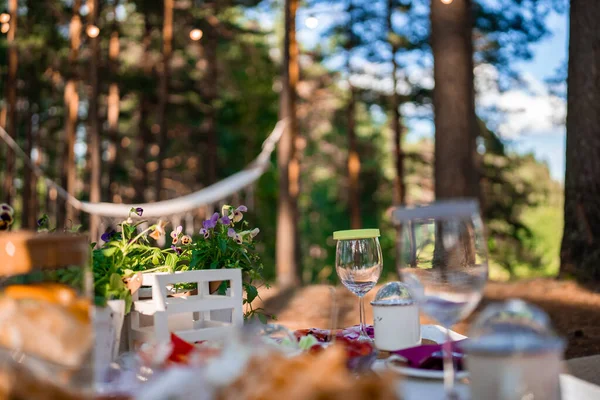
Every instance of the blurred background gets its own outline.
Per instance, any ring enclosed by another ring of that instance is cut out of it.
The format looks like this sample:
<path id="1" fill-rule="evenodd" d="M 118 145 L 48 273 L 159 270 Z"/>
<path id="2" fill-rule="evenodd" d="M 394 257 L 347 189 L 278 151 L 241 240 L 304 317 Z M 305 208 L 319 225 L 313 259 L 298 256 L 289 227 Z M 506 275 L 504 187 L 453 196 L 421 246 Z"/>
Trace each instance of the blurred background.
<path id="1" fill-rule="evenodd" d="M 46 175 L 80 200 L 135 204 L 176 198 L 206 187 L 248 167 L 278 120 L 285 118 L 288 124 L 270 168 L 242 194 L 227 201 L 249 206 L 251 221 L 262 230 L 259 246 L 267 278 L 285 284 L 335 282 L 333 231 L 353 227 L 381 227 L 386 274 L 395 274 L 394 233 L 388 214 L 393 205 L 426 202 L 438 197 L 479 197 L 488 231 L 492 280 L 558 275 L 563 221 L 568 12 L 566 0 L 262 0 L 43 0 L 0 0 L 0 124 Z M 47 213 L 54 227 L 82 224 L 84 230 L 97 229 L 97 221 L 71 207 L 0 140 L 0 200 L 15 206 L 18 227 L 35 229 L 37 218 Z M 220 207 L 217 203 L 200 208 L 190 216 L 199 221 Z M 449 105 L 450 112 L 434 115 L 434 107 Z M 433 97 L 434 82 L 440 89 L 438 98 Z M 451 104 L 465 104 L 466 109 L 453 109 Z M 462 118 L 463 123 L 452 124 L 452 118 Z"/>

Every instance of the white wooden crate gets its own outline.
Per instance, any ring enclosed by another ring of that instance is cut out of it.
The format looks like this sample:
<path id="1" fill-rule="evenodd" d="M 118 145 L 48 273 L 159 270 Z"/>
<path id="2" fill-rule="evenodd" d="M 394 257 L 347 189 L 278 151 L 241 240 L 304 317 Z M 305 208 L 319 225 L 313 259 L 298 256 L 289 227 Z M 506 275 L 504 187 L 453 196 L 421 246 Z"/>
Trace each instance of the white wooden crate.
<path id="1" fill-rule="evenodd" d="M 129 349 L 133 350 L 143 343 L 169 341 L 171 332 L 190 342 L 222 338 L 227 331 L 243 325 L 242 292 L 241 270 L 237 269 L 184 271 L 171 274 L 166 273 L 144 274 L 142 285 L 152 287 L 152 298 L 140 300 L 138 291 L 133 296 L 133 305 L 131 315 L 129 319 Z M 167 287 L 182 283 L 197 283 L 199 294 L 180 297 L 169 297 Z M 209 294 L 209 282 L 228 281 L 230 284 L 226 295 Z M 214 316 L 219 313 L 219 309 L 232 317 L 225 319 L 215 320 Z M 151 322 L 147 324 L 140 324 L 142 320 Z"/>

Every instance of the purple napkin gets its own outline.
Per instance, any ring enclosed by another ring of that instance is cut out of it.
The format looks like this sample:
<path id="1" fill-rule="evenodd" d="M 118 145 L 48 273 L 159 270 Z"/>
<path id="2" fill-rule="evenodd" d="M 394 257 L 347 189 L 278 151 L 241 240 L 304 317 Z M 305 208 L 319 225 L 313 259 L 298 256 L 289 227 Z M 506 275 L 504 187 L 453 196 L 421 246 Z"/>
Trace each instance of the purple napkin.
<path id="1" fill-rule="evenodd" d="M 411 367 L 420 369 L 439 370 L 443 370 L 443 366 L 442 345 L 434 344 L 428 344 L 391 352 L 391 353 L 399 356 L 407 360 L 407 364 Z M 459 344 L 466 339 L 452 342 L 453 350 L 453 360 L 458 371 L 462 370 L 462 362 L 463 354 Z"/>

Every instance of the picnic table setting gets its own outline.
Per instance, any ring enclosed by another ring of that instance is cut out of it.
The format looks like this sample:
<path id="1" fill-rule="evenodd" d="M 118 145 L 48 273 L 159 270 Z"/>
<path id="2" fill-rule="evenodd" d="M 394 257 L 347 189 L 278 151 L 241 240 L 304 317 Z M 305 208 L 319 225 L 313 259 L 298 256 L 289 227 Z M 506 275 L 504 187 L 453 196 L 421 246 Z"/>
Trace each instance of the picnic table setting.
<path id="1" fill-rule="evenodd" d="M 0 324 L 1 388 L 3 398 L 26 399 L 508 399 L 590 399 L 599 397 L 600 388 L 564 373 L 562 360 L 565 341 L 554 333 L 550 319 L 540 308 L 517 299 L 490 304 L 480 312 L 466 336 L 452 331 L 452 326 L 470 314 L 479 302 L 487 277 L 487 262 L 477 201 L 446 201 L 422 206 L 395 209 L 392 219 L 398 230 L 398 270 L 402 281 L 392 281 L 381 286 L 372 302 L 374 321 L 365 321 L 364 295 L 376 286 L 383 266 L 378 229 L 336 231 L 336 270 L 342 284 L 360 299 L 360 325 L 341 328 L 337 327 L 338 306 L 332 289 L 332 320 L 329 327 L 291 330 L 275 322 L 265 323 L 261 308 L 253 307 L 257 271 L 249 266 L 258 263 L 252 252 L 256 229 L 250 229 L 243 218 L 246 207 L 225 207 L 205 221 L 199 239 L 192 239 L 176 227 L 169 234 L 171 246 L 159 251 L 149 241 L 168 234 L 162 222 L 143 228 L 143 209 L 133 209 L 118 231 L 110 231 L 92 253 L 91 269 L 88 239 L 75 233 L 50 233 L 42 220 L 40 232 L 0 232 L 0 256 L 3 278 L 0 312 L 4 323 Z M 145 257 L 156 258 L 156 268 L 135 272 L 134 261 Z M 435 319 L 438 325 L 420 325 L 420 311 Z M 194 269 L 209 253 L 212 264 Z M 2 205 L 7 223 L 13 212 L 9 205 Z M 128 263 L 123 274 L 119 262 Z M 236 255 L 243 252 L 244 265 Z"/>

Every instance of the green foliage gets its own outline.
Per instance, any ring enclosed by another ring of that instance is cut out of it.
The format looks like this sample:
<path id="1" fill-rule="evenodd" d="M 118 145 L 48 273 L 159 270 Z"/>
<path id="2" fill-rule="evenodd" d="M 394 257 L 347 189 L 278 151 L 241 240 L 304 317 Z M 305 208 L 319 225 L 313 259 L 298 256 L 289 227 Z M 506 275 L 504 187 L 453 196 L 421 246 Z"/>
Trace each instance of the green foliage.
<path id="1" fill-rule="evenodd" d="M 119 232 L 110 231 L 102 235 L 103 246 L 93 250 L 93 268 L 97 300 L 125 299 L 127 303 L 128 311 L 131 304 L 131 293 L 123 281 L 138 273 L 169 272 L 209 269 L 242 269 L 243 287 L 246 294 L 242 304 L 247 305 L 246 318 L 255 317 L 264 318 L 262 308 L 254 308 L 251 303 L 258 297 L 258 289 L 255 285 L 265 283 L 262 274 L 263 266 L 254 246 L 253 239 L 259 232 L 258 228 L 248 230 L 249 223 L 243 219 L 243 212 L 248 211 L 244 205 L 234 209 L 229 206 L 223 206 L 222 215 L 216 213 L 208 220 L 204 221 L 201 235 L 193 238 L 182 233 L 182 226 L 177 227 L 170 232 L 171 246 L 163 249 L 151 243 L 151 239 L 157 239 L 165 235 L 165 224 L 161 221 L 140 231 L 140 226 L 148 221 L 141 220 L 134 222 L 133 218 L 134 214 L 141 216 L 144 210 L 132 208 L 129 218 L 121 223 Z M 182 284 L 174 289 L 187 291 L 196 289 L 195 284 Z M 217 290 L 221 294 L 225 294 L 227 286 L 224 281 Z"/>

